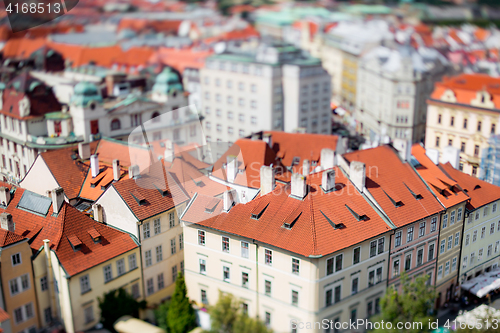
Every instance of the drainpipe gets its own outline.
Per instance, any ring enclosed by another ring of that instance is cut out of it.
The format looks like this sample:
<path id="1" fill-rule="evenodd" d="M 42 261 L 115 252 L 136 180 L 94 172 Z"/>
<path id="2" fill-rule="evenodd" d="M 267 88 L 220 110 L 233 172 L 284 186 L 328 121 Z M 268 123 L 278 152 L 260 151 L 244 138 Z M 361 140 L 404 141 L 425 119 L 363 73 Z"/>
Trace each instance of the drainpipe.
<path id="1" fill-rule="evenodd" d="M 256 257 L 255 261 L 256 269 L 256 314 L 257 320 L 260 316 L 259 315 L 259 282 L 258 259 L 258 249 L 259 247 L 254 238 L 253 243 L 255 244 L 256 250 Z"/>
<path id="2" fill-rule="evenodd" d="M 46 256 L 47 264 L 47 273 L 49 285 L 50 301 L 51 310 L 52 314 L 51 315 L 53 320 L 57 318 L 57 306 L 55 292 L 55 285 L 52 266 L 50 250 L 49 244 L 50 240 L 46 239 L 44 241 L 43 239 L 44 245 L 44 251 Z"/>

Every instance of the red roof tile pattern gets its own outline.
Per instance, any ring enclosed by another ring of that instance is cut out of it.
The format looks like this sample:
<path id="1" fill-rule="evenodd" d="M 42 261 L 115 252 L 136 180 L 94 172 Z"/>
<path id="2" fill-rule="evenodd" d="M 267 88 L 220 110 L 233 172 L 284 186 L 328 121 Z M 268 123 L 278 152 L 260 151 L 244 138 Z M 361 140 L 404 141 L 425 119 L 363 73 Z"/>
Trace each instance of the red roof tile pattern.
<path id="1" fill-rule="evenodd" d="M 321 188 L 322 172 L 309 175 L 307 181 L 308 193 L 303 200 L 298 199 L 290 196 L 290 185 L 278 187 L 272 192 L 257 198 L 245 204 L 237 204 L 227 213 L 222 211 L 222 200 L 200 195 L 196 197 L 182 217 L 183 221 L 214 229 L 248 238 L 305 256 L 324 256 L 385 233 L 391 229 L 388 225 L 353 186 L 336 166 L 336 186 L 337 190 L 325 193 Z M 356 206 L 363 210 L 367 216 L 365 220 L 359 220 L 344 206 L 349 202 L 354 202 Z M 252 218 L 252 212 L 266 208 L 257 219 Z M 205 210 L 209 202 L 217 204 L 213 212 Z"/>
<path id="2" fill-rule="evenodd" d="M 451 178 L 455 180 L 468 195 L 470 197 L 470 201 L 467 206 L 468 210 L 473 210 L 500 199 L 500 187 L 494 185 L 478 179 L 453 168 L 449 162 L 445 164 L 440 164 L 440 166 Z"/>
<path id="3" fill-rule="evenodd" d="M 3 247 L 8 246 L 21 241 L 25 239 L 26 238 L 22 236 L 4 229 L 0 229 L 0 247 Z M 0 318 L 0 322 L 2 321 Z"/>
<path id="4" fill-rule="evenodd" d="M 0 308 L 0 322 L 4 322 L 9 319 L 10 319 L 10 315 L 2 308 Z"/>
<path id="5" fill-rule="evenodd" d="M 51 205 L 46 216 L 31 213 L 16 207 L 25 190 L 17 188 L 7 208 L 0 208 L 0 213 L 6 212 L 11 214 L 16 227 L 15 233 L 21 235 L 27 235 L 31 242 L 30 246 L 35 253 L 43 246 L 43 239 L 50 239 L 49 247 L 55 251 L 59 260 L 67 273 L 72 276 L 138 247 L 131 235 L 97 222 L 70 205 L 64 202 L 57 216 L 53 216 L 53 206 Z M 93 228 L 101 234 L 101 241 L 96 243 L 86 231 Z M 75 251 L 72 247 L 69 238 L 76 242 L 75 238 L 81 242 L 80 249 Z M 7 183 L 0 183 L 0 185 L 9 187 Z"/>
<path id="6" fill-rule="evenodd" d="M 365 185 L 367 189 L 373 196 L 376 202 L 380 205 L 382 209 L 396 226 L 400 227 L 438 213 L 443 210 L 443 206 L 439 203 L 413 169 L 409 163 L 403 163 L 396 152 L 392 147 L 386 145 L 370 149 L 363 150 L 345 154 L 343 156 L 348 162 L 357 161 L 365 163 L 366 169 L 366 178 Z M 402 202 L 402 206 L 396 207 L 389 197 L 387 191 L 395 193 Z M 408 188 L 410 188 L 415 194 L 419 194 L 423 197 L 417 200 Z"/>
<path id="7" fill-rule="evenodd" d="M 156 53 L 151 56 L 148 61 L 151 64 L 160 64 L 172 67 L 181 73 L 183 73 L 186 68 L 200 69 L 204 67 L 205 59 L 214 53 L 210 50 L 200 50 L 193 48 L 182 49 L 172 48 L 159 48 Z"/>
<path id="8" fill-rule="evenodd" d="M 469 199 L 468 195 L 464 192 L 461 189 L 457 182 L 447 176 L 438 165 L 434 164 L 425 153 L 425 148 L 419 144 L 414 144 L 412 147 L 412 154 L 421 165 L 416 167 L 417 172 L 421 175 L 424 180 L 429 183 L 429 186 L 433 191 L 440 201 L 446 208 L 450 208 Z"/>

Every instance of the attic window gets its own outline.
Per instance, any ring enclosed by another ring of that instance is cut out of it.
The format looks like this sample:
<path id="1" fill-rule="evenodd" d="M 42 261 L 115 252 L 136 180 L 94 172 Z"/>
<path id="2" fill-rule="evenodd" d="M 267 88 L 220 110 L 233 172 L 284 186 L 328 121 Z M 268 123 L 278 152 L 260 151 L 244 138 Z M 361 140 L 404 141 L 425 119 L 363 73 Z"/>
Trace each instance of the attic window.
<path id="1" fill-rule="evenodd" d="M 166 189 L 160 189 L 158 186 L 154 185 L 155 187 L 162 196 L 163 197 L 165 197 L 169 195 L 169 191 Z"/>
<path id="2" fill-rule="evenodd" d="M 81 248 L 82 243 L 76 235 L 72 235 L 68 237 L 68 240 L 74 251 L 78 251 L 82 249 Z"/>
<path id="3" fill-rule="evenodd" d="M 292 166 L 297 165 L 298 165 L 300 161 L 300 157 L 296 157 L 298 156 L 294 157 L 292 162 Z"/>
<path id="4" fill-rule="evenodd" d="M 395 207 L 399 207 L 402 206 L 402 202 L 398 196 L 392 192 L 390 196 L 385 190 L 383 190 L 387 197 L 388 197 Z"/>
<path id="5" fill-rule="evenodd" d="M 200 187 L 202 187 L 206 184 L 202 183 L 204 182 L 200 180 L 198 181 L 196 180 L 191 177 L 190 177 L 195 184 L 195 186 Z"/>
<path id="6" fill-rule="evenodd" d="M 90 235 L 94 242 L 95 243 L 97 243 L 101 241 L 101 234 L 93 227 L 87 231 L 89 235 Z"/>
<path id="7" fill-rule="evenodd" d="M 345 206 L 349 211 L 357 220 L 358 221 L 365 220 L 367 219 L 367 215 L 353 204 L 351 202 L 349 207 L 346 203 Z"/>
<path id="8" fill-rule="evenodd" d="M 105 173 L 102 173 L 101 175 L 92 180 L 91 179 L 90 185 L 91 183 L 91 188 L 94 188 L 101 182 L 105 175 Z"/>
<path id="9" fill-rule="evenodd" d="M 208 213 L 213 213 L 215 210 L 219 202 L 219 200 L 215 198 L 214 198 L 210 201 L 209 201 L 205 207 L 205 212 Z"/>
<path id="10" fill-rule="evenodd" d="M 346 226 L 342 223 L 335 224 L 332 220 L 328 217 L 320 210 L 321 213 L 332 227 L 335 229 L 340 229 L 345 227 Z"/>
<path id="11" fill-rule="evenodd" d="M 413 191 L 403 182 L 403 183 L 405 186 L 410 192 L 416 200 L 419 200 L 423 198 L 422 195 L 418 194 Z"/>
<path id="12" fill-rule="evenodd" d="M 476 185 L 474 188 L 474 190 L 479 189 L 482 187 L 480 185 Z"/>
<path id="13" fill-rule="evenodd" d="M 131 192 L 130 193 L 134 199 L 135 199 L 139 206 L 145 205 L 146 203 L 146 198 L 137 190 L 135 190 Z"/>
<path id="14" fill-rule="evenodd" d="M 257 220 L 259 220 L 262 215 L 269 205 L 268 201 L 267 203 L 263 201 L 262 201 L 252 210 L 251 214 L 251 218 Z"/>
<path id="15" fill-rule="evenodd" d="M 284 228 L 290 230 L 291 230 L 294 225 L 300 217 L 302 214 L 302 212 L 300 212 L 296 217 L 292 219 L 288 219 L 284 222 L 283 227 Z"/>

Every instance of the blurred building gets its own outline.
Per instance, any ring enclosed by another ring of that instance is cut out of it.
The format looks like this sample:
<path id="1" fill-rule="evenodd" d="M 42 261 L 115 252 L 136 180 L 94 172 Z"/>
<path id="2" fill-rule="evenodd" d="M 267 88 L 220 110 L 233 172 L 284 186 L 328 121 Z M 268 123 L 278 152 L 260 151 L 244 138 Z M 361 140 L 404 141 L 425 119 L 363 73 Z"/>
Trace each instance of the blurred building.
<path id="1" fill-rule="evenodd" d="M 495 185 L 500 186 L 500 135 L 492 135 L 488 141 L 488 148 L 483 149 L 480 167 L 480 178 L 490 183 Z"/>

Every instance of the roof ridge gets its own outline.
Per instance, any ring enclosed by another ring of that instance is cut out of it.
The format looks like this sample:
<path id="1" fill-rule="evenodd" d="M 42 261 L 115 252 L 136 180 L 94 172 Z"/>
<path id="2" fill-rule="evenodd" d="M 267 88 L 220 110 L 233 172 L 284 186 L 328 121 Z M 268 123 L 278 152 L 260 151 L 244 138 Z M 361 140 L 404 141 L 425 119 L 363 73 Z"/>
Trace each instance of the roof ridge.
<path id="1" fill-rule="evenodd" d="M 59 229 L 57 241 L 52 241 L 55 246 L 55 250 L 58 250 L 59 246 L 60 246 L 63 234 L 64 234 L 66 221 L 66 209 L 69 204 L 67 202 L 63 201 L 63 202 L 57 217 L 54 218 L 54 221 L 57 223 L 60 218 L 60 227 Z M 53 208 L 53 203 L 52 206 Z"/>

